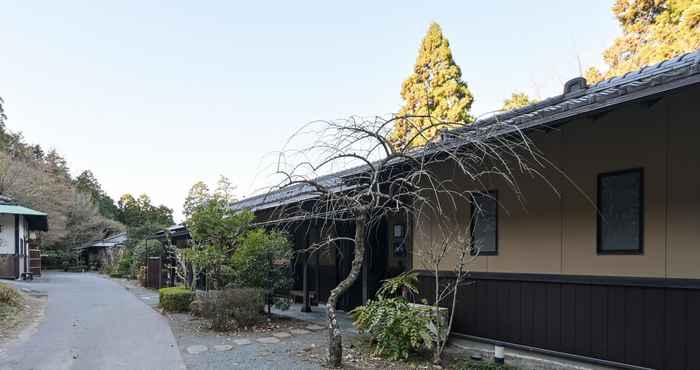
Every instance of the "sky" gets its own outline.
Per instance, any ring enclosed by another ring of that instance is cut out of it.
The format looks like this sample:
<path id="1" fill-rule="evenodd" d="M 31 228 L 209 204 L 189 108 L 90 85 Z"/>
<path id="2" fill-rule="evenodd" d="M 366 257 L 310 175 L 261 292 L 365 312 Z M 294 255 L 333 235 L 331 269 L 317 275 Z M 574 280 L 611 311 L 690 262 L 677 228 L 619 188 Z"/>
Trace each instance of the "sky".
<path id="1" fill-rule="evenodd" d="M 400 84 L 411 74 L 420 42 L 432 21 L 438 22 L 449 40 L 454 57 L 475 99 L 471 111 L 474 116 L 497 109 L 511 93 L 518 90 L 540 99 L 560 94 L 565 81 L 578 75 L 589 66 L 603 66 L 601 53 L 620 32 L 611 10 L 613 0 L 477 1 L 252 1 L 18 1 L 0 0 L 0 92 L 8 118 L 6 125 L 11 131 L 21 131 L 28 142 L 57 150 L 68 160 L 73 176 L 89 168 L 115 200 L 125 193 L 148 194 L 155 203 L 174 208 L 177 221 L 190 185 L 201 180 L 213 186 L 220 174 L 230 178 L 240 199 L 269 185 L 269 159 L 296 129 L 313 120 L 390 114 L 401 109 Z"/>

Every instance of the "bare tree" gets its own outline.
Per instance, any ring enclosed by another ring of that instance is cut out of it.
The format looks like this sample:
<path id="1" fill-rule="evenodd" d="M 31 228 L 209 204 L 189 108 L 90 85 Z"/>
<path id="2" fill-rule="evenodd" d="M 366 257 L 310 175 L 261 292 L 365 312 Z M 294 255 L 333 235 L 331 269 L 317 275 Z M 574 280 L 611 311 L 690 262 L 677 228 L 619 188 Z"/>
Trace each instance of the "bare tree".
<path id="1" fill-rule="evenodd" d="M 354 235 L 330 235 L 306 249 L 307 255 L 323 248 L 331 248 L 342 242 L 354 244 L 354 255 L 349 273 L 330 293 L 327 303 L 327 313 L 329 336 L 329 366 L 339 367 L 342 360 L 342 335 L 336 319 L 336 306 L 339 298 L 358 278 L 362 271 L 369 230 L 388 215 L 401 215 L 417 221 L 426 215 L 438 220 L 445 219 L 451 209 L 455 209 L 464 202 L 471 202 L 475 193 L 484 193 L 487 188 L 485 181 L 500 179 L 520 195 L 515 176 L 521 173 L 536 175 L 542 166 L 542 156 L 516 126 L 497 123 L 486 126 L 474 125 L 443 132 L 421 148 L 413 148 L 412 143 L 434 127 L 454 126 L 454 123 L 435 121 L 433 126 L 416 128 L 417 134 L 400 147 L 395 147 L 386 139 L 396 120 L 409 121 L 431 119 L 425 116 L 404 116 L 387 118 L 376 117 L 367 119 L 356 117 L 339 121 L 321 121 L 310 123 L 295 133 L 278 157 L 278 174 L 283 178 L 275 189 L 295 195 L 301 202 L 277 208 L 272 218 L 291 222 L 308 221 L 317 223 L 326 230 L 335 230 L 337 224 L 346 223 L 354 224 Z M 468 241 L 450 237 L 449 242 L 438 248 L 430 263 L 438 274 L 442 259 L 454 243 L 461 256 L 457 268 L 459 275 L 456 281 L 436 296 L 436 307 L 450 295 L 454 295 L 465 274 L 465 267 L 471 255 Z M 469 191 L 455 182 L 456 177 L 475 184 Z M 448 225 L 467 230 L 470 220 L 465 220 L 462 225 Z M 444 347 L 444 341 L 439 343 L 440 353 Z M 297 143 L 302 149 L 292 149 Z M 447 167 L 451 172 L 445 173 Z"/>

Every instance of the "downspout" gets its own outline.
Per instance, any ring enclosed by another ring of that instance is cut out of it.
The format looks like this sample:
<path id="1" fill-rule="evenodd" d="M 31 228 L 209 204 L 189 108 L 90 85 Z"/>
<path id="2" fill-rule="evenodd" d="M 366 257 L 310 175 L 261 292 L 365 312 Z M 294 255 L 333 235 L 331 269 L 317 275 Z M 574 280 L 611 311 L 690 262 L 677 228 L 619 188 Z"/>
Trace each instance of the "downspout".
<path id="1" fill-rule="evenodd" d="M 15 213 L 15 225 L 14 230 L 15 248 L 16 266 L 15 275 L 15 279 L 19 279 L 20 275 L 20 267 L 19 244 L 19 215 Z"/>

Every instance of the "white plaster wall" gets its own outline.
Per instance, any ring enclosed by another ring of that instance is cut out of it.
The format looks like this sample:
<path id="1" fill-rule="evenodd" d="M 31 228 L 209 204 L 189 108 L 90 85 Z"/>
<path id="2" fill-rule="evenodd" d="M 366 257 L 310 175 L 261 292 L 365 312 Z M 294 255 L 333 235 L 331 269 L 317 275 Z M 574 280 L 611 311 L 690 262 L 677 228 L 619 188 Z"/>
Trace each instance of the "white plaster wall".
<path id="1" fill-rule="evenodd" d="M 0 254 L 15 254 L 14 236 L 14 232 L 15 224 L 14 215 L 10 214 L 0 214 Z"/>

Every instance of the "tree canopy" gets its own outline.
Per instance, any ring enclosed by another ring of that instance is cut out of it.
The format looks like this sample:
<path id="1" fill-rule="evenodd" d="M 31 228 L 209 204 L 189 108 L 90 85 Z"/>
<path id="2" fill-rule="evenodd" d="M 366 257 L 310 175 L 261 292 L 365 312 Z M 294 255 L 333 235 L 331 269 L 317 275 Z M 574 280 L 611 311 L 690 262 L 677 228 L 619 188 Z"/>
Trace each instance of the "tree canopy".
<path id="1" fill-rule="evenodd" d="M 514 92 L 509 99 L 504 100 L 504 104 L 500 111 L 508 111 L 524 107 L 531 104 L 538 102 L 536 99 L 531 99 L 527 94 L 520 92 Z"/>
<path id="2" fill-rule="evenodd" d="M 92 200 L 98 208 L 99 211 L 103 216 L 113 220 L 118 220 L 118 213 L 119 211 L 113 199 L 106 194 L 92 171 L 88 170 L 84 170 L 79 176 L 77 176 L 74 182 L 77 189 L 82 192 L 90 195 Z"/>
<path id="3" fill-rule="evenodd" d="M 396 121 L 394 128 L 390 135 L 390 140 L 395 147 L 414 147 L 423 145 L 429 141 L 438 133 L 440 129 L 452 127 L 456 124 L 470 124 L 474 119 L 468 114 L 474 99 L 467 85 L 462 79 L 462 72 L 454 60 L 448 39 L 444 36 L 441 27 L 436 23 L 432 23 L 420 46 L 413 73 L 403 82 L 401 93 L 404 103 L 398 114 L 399 117 L 414 117 L 400 119 Z"/>
<path id="4" fill-rule="evenodd" d="M 608 70 L 603 73 L 594 68 L 590 68 L 585 75 L 589 83 L 595 83 L 603 79 L 621 75 L 627 72 L 639 69 L 644 66 L 657 63 L 700 48 L 700 0 L 616 0 L 612 10 L 621 27 L 623 32 L 603 54 L 604 60 L 608 66 Z"/>

